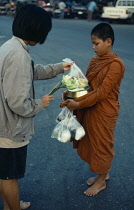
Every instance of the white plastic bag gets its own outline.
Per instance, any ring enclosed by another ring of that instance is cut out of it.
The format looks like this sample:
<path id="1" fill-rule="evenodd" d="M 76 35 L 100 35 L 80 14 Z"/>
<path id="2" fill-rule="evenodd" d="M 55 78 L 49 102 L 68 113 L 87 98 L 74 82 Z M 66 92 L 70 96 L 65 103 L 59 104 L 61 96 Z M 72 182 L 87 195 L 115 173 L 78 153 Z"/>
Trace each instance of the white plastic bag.
<path id="1" fill-rule="evenodd" d="M 65 142 L 63 143 L 70 141 L 71 137 L 71 135 L 70 131 L 68 127 L 68 123 L 71 116 L 71 112 L 69 111 L 67 107 L 64 107 L 58 116 L 57 115 L 56 122 L 58 123 L 55 127 L 52 133 L 51 137 L 53 138 L 57 138 L 60 142 Z"/>
<path id="2" fill-rule="evenodd" d="M 85 132 L 85 131 L 83 127 L 78 121 L 76 118 L 77 117 L 73 115 L 69 120 L 68 125 L 69 130 L 70 130 L 72 138 L 76 139 L 74 140 L 80 140 L 83 136 L 84 138 Z"/>
<path id="3" fill-rule="evenodd" d="M 83 127 L 78 121 L 71 111 L 66 107 L 65 106 L 57 117 L 56 120 L 57 124 L 54 129 L 51 136 L 52 138 L 56 138 L 57 139 L 61 142 L 67 142 L 71 140 L 71 137 L 75 139 L 75 140 L 79 140 L 85 135 L 85 131 Z"/>
<path id="4" fill-rule="evenodd" d="M 65 119 L 65 117 L 67 122 L 72 115 L 72 113 L 66 106 L 62 108 L 62 110 L 57 117 L 56 120 L 57 123 Z"/>
<path id="5" fill-rule="evenodd" d="M 71 67 L 70 71 L 68 75 L 69 76 L 72 78 L 74 78 L 78 80 L 78 88 L 84 88 L 88 86 L 88 80 L 87 79 L 80 68 L 74 63 Z M 69 63 L 74 61 L 70 60 L 72 59 L 66 58 L 62 60 L 65 62 L 69 62 Z"/>
<path id="6" fill-rule="evenodd" d="M 63 120 L 56 125 L 52 133 L 51 137 L 54 138 L 55 138 L 61 142 L 65 143 L 66 142 L 70 141 L 71 137 L 71 134 L 66 123 L 66 120 L 65 119 Z"/>

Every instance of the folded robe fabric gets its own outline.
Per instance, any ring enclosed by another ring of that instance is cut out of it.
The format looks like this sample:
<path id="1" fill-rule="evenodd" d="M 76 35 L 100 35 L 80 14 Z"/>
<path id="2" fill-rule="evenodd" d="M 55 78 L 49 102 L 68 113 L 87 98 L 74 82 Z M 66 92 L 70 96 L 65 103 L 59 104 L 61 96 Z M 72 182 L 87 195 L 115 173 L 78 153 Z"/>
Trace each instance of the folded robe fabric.
<path id="1" fill-rule="evenodd" d="M 78 155 L 85 161 L 89 163 L 90 167 L 90 171 L 100 174 L 108 173 L 110 169 L 114 155 L 114 132 L 120 106 L 118 99 L 119 91 L 121 80 L 124 75 L 124 64 L 116 54 L 110 55 L 105 55 L 101 57 L 94 56 L 91 61 L 87 70 L 86 76 L 89 82 L 90 88 L 91 86 L 89 93 L 85 95 L 75 99 L 73 99 L 79 103 L 78 109 L 74 111 L 79 121 L 82 125 L 86 131 L 86 135 L 79 141 L 73 140 L 73 147 L 77 149 Z M 61 108 L 67 105 L 66 101 L 61 104 Z"/>

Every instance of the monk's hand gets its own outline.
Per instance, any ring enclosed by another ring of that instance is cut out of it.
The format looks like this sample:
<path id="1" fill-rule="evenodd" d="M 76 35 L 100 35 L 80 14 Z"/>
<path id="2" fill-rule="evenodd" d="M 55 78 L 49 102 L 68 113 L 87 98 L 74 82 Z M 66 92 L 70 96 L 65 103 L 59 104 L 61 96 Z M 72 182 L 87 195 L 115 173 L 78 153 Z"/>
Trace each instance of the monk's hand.
<path id="1" fill-rule="evenodd" d="M 44 108 L 48 107 L 50 103 L 50 101 L 54 100 L 53 99 L 53 95 L 52 95 L 46 94 L 48 95 L 44 95 L 44 96 L 39 99 L 41 99 L 44 106 Z"/>
<path id="2" fill-rule="evenodd" d="M 63 63 L 64 72 L 65 71 L 66 71 L 70 70 L 71 66 L 75 63 L 73 62 L 69 63 Z"/>
<path id="3" fill-rule="evenodd" d="M 78 107 L 79 103 L 80 102 L 75 102 L 74 100 L 70 99 L 69 99 L 65 102 L 67 102 L 67 105 L 66 105 L 69 110 L 72 111 L 73 111 Z"/>

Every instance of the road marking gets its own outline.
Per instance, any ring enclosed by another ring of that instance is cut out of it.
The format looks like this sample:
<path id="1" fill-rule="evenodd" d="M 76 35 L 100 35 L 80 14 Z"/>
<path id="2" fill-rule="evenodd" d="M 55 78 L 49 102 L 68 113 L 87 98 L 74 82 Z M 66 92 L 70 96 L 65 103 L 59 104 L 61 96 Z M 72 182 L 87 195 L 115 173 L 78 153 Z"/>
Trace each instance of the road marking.
<path id="1" fill-rule="evenodd" d="M 7 37 L 5 36 L 0 36 L 0 39 Z"/>

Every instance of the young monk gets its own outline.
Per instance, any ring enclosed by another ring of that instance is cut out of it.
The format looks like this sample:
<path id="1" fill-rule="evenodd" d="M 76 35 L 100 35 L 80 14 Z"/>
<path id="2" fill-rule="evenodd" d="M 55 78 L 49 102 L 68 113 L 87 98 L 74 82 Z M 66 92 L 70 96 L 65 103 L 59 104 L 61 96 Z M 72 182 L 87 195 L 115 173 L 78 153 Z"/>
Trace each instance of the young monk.
<path id="1" fill-rule="evenodd" d="M 106 23 L 101 23 L 94 27 L 91 33 L 91 38 L 93 45 L 93 49 L 96 54 L 91 60 L 89 66 L 87 70 L 86 76 L 89 82 L 90 88 L 89 92 L 85 95 L 80 97 L 73 100 L 69 99 L 65 101 L 61 104 L 61 107 L 67 106 L 71 110 L 75 113 L 78 119 L 83 126 L 86 132 L 86 134 L 81 140 L 77 142 L 73 139 L 74 146 L 77 150 L 80 157 L 90 165 L 90 171 L 96 173 L 97 176 L 89 178 L 86 183 L 91 186 L 84 193 L 85 195 L 90 196 L 94 196 L 102 190 L 106 188 L 106 182 L 109 178 L 109 173 L 114 155 L 114 132 L 119 111 L 120 105 L 118 99 L 120 85 L 122 79 L 124 75 L 124 65 L 120 58 L 113 52 L 112 47 L 114 43 L 114 32 L 110 25 Z"/>

